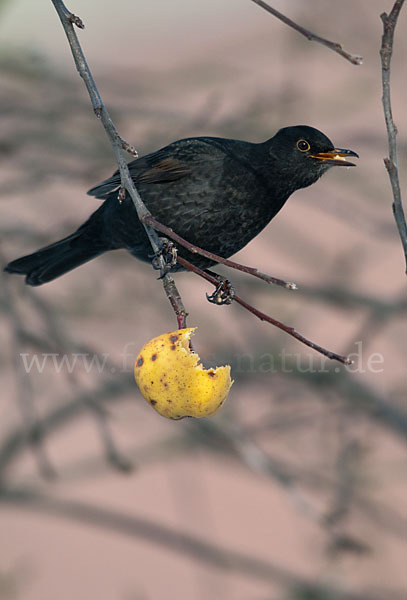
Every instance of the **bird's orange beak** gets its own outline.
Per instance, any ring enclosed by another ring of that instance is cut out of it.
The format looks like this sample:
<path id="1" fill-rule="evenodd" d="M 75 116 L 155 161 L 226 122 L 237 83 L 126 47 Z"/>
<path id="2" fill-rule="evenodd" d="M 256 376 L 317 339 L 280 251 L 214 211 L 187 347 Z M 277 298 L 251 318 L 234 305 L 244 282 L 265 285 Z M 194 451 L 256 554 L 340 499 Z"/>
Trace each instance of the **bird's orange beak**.
<path id="1" fill-rule="evenodd" d="M 335 148 L 326 152 L 321 152 L 314 154 L 310 154 L 311 157 L 332 165 L 343 166 L 356 166 L 355 164 L 346 160 L 347 157 L 352 156 L 359 158 L 358 154 L 352 150 Z"/>

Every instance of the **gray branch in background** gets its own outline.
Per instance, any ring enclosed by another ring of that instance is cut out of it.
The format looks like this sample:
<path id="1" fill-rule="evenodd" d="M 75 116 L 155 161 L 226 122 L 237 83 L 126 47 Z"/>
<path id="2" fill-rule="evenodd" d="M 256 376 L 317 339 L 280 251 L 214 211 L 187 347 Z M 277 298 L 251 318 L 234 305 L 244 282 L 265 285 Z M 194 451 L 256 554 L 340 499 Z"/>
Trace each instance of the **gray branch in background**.
<path id="1" fill-rule="evenodd" d="M 391 102 L 390 71 L 393 49 L 395 28 L 397 24 L 398 18 L 405 0 L 396 0 L 389 15 L 385 13 L 380 14 L 383 25 L 383 33 L 380 53 L 382 69 L 382 87 L 383 91 L 382 100 L 387 131 L 388 141 L 389 157 L 384 159 L 384 162 L 389 175 L 393 196 L 393 212 L 403 247 L 407 274 L 407 227 L 402 202 L 398 168 L 397 133 L 397 129 L 393 120 Z"/>
<path id="2" fill-rule="evenodd" d="M 353 64 L 356 65 L 361 65 L 363 62 L 363 57 L 357 55 L 353 55 L 344 50 L 343 46 L 339 43 L 330 41 L 315 34 L 298 24 L 277 10 L 272 7 L 262 0 L 251 0 L 256 4 L 301 34 L 311 41 L 315 41 L 329 48 L 337 53 Z"/>
<path id="3" fill-rule="evenodd" d="M 111 531 L 164 548 L 175 554 L 187 556 L 189 560 L 195 560 L 220 572 L 245 576 L 252 580 L 276 584 L 293 591 L 296 597 L 321 598 L 336 600 L 384 600 L 390 598 L 397 600 L 403 598 L 395 590 L 348 592 L 340 587 L 336 588 L 297 573 L 292 570 L 263 559 L 235 549 L 223 547 L 189 533 L 176 530 L 164 524 L 133 514 L 129 515 L 118 511 L 73 500 L 63 500 L 30 490 L 10 489 L 1 491 L 0 502 L 4 505 L 11 504 L 14 509 L 20 508 L 49 516 L 61 517 L 75 523 L 82 523 L 107 531 Z"/>

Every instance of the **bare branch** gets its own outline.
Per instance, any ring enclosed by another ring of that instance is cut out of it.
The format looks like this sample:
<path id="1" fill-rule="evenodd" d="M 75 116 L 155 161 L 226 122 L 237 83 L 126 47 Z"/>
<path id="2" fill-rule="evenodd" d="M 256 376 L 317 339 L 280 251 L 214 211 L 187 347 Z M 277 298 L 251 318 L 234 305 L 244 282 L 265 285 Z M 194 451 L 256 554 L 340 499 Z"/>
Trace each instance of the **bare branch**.
<path id="1" fill-rule="evenodd" d="M 344 50 L 342 44 L 330 41 L 315 34 L 296 23 L 277 10 L 272 7 L 262 0 L 251 0 L 256 4 L 283 22 L 290 27 L 294 29 L 311 41 L 315 41 L 329 48 L 337 53 L 353 64 L 356 65 L 361 65 L 363 62 L 363 57 L 357 55 L 353 55 Z"/>
<path id="2" fill-rule="evenodd" d="M 129 194 L 135 206 L 139 218 L 143 223 L 143 218 L 150 215 L 139 194 L 130 175 L 123 150 L 130 152 L 134 156 L 138 155 L 136 149 L 121 138 L 103 102 L 92 75 L 74 29 L 74 24 L 83 30 L 84 26 L 80 18 L 74 15 L 67 9 L 62 0 L 51 0 L 59 16 L 68 40 L 77 69 L 87 88 L 95 114 L 101 121 L 111 143 L 121 176 L 121 185 Z M 179 327 L 185 327 L 187 314 L 172 276 L 167 273 L 162 278 L 164 289 L 176 314 Z M 165 260 L 159 253 L 161 246 L 157 233 L 151 227 L 144 225 L 147 234 L 153 251 L 157 256 L 157 260 L 163 274 L 165 271 Z"/>
<path id="3" fill-rule="evenodd" d="M 164 258 L 160 253 L 161 244 L 154 228 L 158 229 L 174 239 L 186 247 L 191 251 L 215 260 L 264 280 L 293 289 L 295 285 L 264 274 L 255 269 L 221 258 L 190 244 L 171 230 L 157 222 L 146 208 L 139 195 L 131 178 L 123 153 L 123 148 L 127 148 L 127 144 L 120 137 L 100 96 L 74 30 L 73 23 L 83 29 L 83 22 L 67 10 L 62 0 L 52 0 L 60 18 L 68 39 L 77 68 L 87 87 L 95 113 L 101 120 L 111 142 L 120 171 L 122 188 L 126 189 L 130 195 L 137 211 L 138 216 L 145 228 L 153 250 L 157 255 L 157 260 L 162 272 L 165 273 L 165 263 Z M 235 301 L 260 319 L 268 322 L 283 330 L 305 344 L 328 357 L 339 361 L 345 364 L 350 364 L 349 359 L 325 349 L 304 337 L 294 329 L 283 324 L 253 307 L 235 295 Z M 166 293 L 177 317 L 179 327 L 185 327 L 187 314 L 184 307 L 179 293 L 171 276 L 167 272 L 162 278 Z M 349 59 L 350 55 L 344 52 L 341 46 L 319 38 L 295 24 L 260 0 L 252 0 L 288 24 L 294 27 L 309 38 L 324 43 Z M 188 269 L 202 276 L 215 285 L 219 283 L 216 278 L 195 267 L 190 263 L 179 257 L 178 262 Z"/>
<path id="4" fill-rule="evenodd" d="M 151 216 L 147 216 L 142 220 L 147 224 L 154 228 L 154 229 L 163 233 L 184 247 L 192 253 L 202 256 L 214 261 L 214 262 L 223 264 L 229 267 L 251 275 L 264 281 L 290 289 L 297 289 L 296 283 L 288 282 L 261 272 L 256 268 L 246 266 L 224 258 L 210 252 L 192 244 L 177 234 L 170 228 L 164 225 Z"/>
<path id="5" fill-rule="evenodd" d="M 280 329 L 323 355 L 331 359 L 336 360 L 346 365 L 350 365 L 353 361 L 346 357 L 330 351 L 315 343 L 308 339 L 291 327 L 284 324 L 270 316 L 260 311 L 235 294 L 232 299 L 261 320 L 269 323 Z M 200 269 L 188 261 L 181 257 L 178 257 L 178 263 L 186 268 L 186 269 L 195 273 L 212 284 L 217 287 L 219 284 L 219 279 L 207 272 Z"/>
<path id="6" fill-rule="evenodd" d="M 404 0 L 396 0 L 389 15 L 383 13 L 380 15 L 383 23 L 383 31 L 382 42 L 380 51 L 382 70 L 382 87 L 383 91 L 382 100 L 387 131 L 388 141 L 389 157 L 384 159 L 385 166 L 388 172 L 393 194 L 393 212 L 403 247 L 407 274 L 407 227 L 402 202 L 398 169 L 397 133 L 397 129 L 393 120 L 391 104 L 390 75 L 391 60 L 393 51 L 394 35 L 396 26 L 400 11 L 404 3 Z"/>

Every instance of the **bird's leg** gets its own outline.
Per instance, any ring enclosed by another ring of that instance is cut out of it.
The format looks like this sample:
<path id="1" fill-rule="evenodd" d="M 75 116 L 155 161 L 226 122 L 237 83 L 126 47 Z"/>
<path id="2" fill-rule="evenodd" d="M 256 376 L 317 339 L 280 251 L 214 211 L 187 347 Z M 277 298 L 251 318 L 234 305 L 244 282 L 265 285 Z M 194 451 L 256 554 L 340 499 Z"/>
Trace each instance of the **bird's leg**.
<path id="1" fill-rule="evenodd" d="M 220 263 L 237 270 L 247 273 L 264 281 L 290 289 L 297 289 L 296 283 L 285 281 L 261 272 L 256 268 L 251 267 L 237 263 L 228 259 L 223 258 L 219 256 L 192 244 L 180 236 L 170 228 L 161 223 L 150 215 L 142 218 L 142 222 L 154 228 L 155 230 L 164 234 L 175 241 L 178 245 L 182 246 L 191 252 L 207 258 L 216 263 Z"/>
<path id="2" fill-rule="evenodd" d="M 158 252 L 152 255 L 152 264 L 153 268 L 157 270 L 161 270 L 159 279 L 162 279 L 177 263 L 177 249 L 174 243 L 167 238 L 163 237 L 159 237 L 159 239 L 161 246 Z M 161 255 L 164 259 L 165 263 L 165 266 L 162 270 L 159 264 L 159 259 Z"/>
<path id="3" fill-rule="evenodd" d="M 209 270 L 206 270 L 207 273 L 215 277 L 219 282 L 215 290 L 211 295 L 207 294 L 206 295 L 207 300 L 211 303 L 219 305 L 230 305 L 232 302 L 235 295 L 235 291 L 230 281 L 217 273 L 213 272 Z"/>

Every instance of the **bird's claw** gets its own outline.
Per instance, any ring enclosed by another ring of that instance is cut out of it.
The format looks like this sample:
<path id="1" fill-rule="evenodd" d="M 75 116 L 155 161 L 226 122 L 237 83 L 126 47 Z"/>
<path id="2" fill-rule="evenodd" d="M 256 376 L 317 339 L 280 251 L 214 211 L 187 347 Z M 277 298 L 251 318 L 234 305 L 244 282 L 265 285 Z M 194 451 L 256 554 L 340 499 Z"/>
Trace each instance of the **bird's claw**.
<path id="1" fill-rule="evenodd" d="M 226 279 L 220 281 L 212 295 L 206 294 L 207 300 L 211 303 L 219 305 L 230 305 L 232 302 L 235 295 L 235 291 L 230 281 Z"/>
<path id="2" fill-rule="evenodd" d="M 160 237 L 161 246 L 159 250 L 153 255 L 152 261 L 152 265 L 155 270 L 161 270 L 159 279 L 162 279 L 177 263 L 177 249 L 174 243 L 166 238 Z M 160 257 L 163 257 L 165 263 L 164 267 L 161 267 L 160 262 Z"/>

